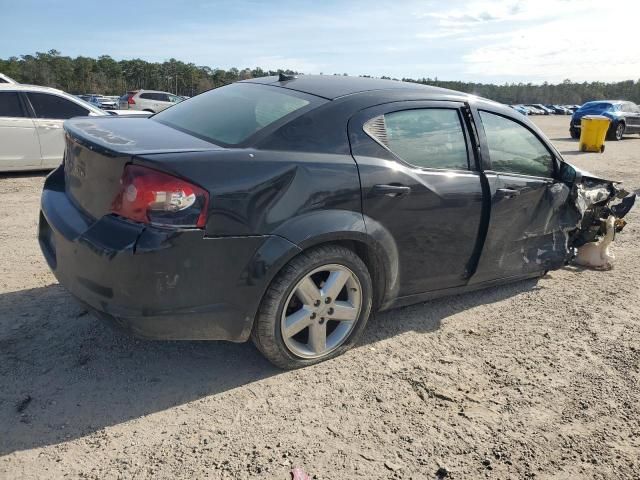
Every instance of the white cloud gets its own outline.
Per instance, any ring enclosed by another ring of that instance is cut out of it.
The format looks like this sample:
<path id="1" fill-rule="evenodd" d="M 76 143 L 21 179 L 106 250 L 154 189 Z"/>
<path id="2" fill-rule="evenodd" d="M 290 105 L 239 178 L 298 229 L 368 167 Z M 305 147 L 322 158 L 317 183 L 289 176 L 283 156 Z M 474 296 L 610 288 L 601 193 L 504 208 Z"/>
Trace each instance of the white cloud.
<path id="1" fill-rule="evenodd" d="M 640 57 L 637 46 L 628 33 L 638 29 L 640 3 L 629 4 L 625 15 L 620 15 L 620 9 L 611 10 L 607 4 L 571 4 L 572 9 L 563 15 L 555 15 L 553 20 L 540 21 L 526 27 L 510 30 L 480 46 L 474 47 L 462 57 L 466 73 L 472 76 L 509 77 L 533 81 L 560 81 L 567 78 L 577 81 L 634 79 L 640 76 Z"/>
<path id="2" fill-rule="evenodd" d="M 373 2 L 369 0 L 264 2 L 241 0 L 212 1 L 208 7 L 196 6 L 137 25 L 135 29 L 118 25 L 102 28 L 74 23 L 71 15 L 61 15 L 60 21 L 52 22 L 44 15 L 29 15 L 22 1 L 6 12 L 3 32 L 6 38 L 21 38 L 18 48 L 10 42 L 0 42 L 0 58 L 54 48 L 69 56 L 110 54 L 116 58 L 142 58 L 152 61 L 161 61 L 172 57 L 188 62 L 222 68 L 239 67 L 288 68 L 305 73 L 342 73 L 400 77 L 427 77 L 454 80 L 494 82 L 514 81 L 533 82 L 571 80 L 621 80 L 640 77 L 640 55 L 634 35 L 640 25 L 640 0 L 616 0 L 615 4 L 592 0 L 398 0 L 392 2 Z M 140 0 L 131 7 L 144 10 L 153 0 Z M 24 25 L 20 18 L 30 18 L 29 25 Z M 69 5 L 60 11 L 74 10 Z"/>

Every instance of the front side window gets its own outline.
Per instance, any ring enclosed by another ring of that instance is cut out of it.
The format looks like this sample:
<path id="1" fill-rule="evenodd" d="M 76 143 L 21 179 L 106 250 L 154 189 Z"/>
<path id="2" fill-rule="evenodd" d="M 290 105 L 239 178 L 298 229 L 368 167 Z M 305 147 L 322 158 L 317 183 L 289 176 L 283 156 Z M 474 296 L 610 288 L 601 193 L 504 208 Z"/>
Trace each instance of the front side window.
<path id="1" fill-rule="evenodd" d="M 17 92 L 0 92 L 0 117 L 26 117 L 25 112 L 24 112 Z"/>
<path id="2" fill-rule="evenodd" d="M 30 92 L 27 95 L 35 111 L 37 118 L 50 119 L 68 119 L 77 116 L 88 116 L 89 110 L 65 98 L 46 93 Z"/>
<path id="3" fill-rule="evenodd" d="M 217 144 L 228 145 L 238 145 L 266 127 L 295 113 L 302 113 L 304 108 L 316 102 L 315 98 L 286 89 L 261 85 L 237 83 L 211 90 L 187 102 L 180 102 L 173 107 L 153 116 L 153 120 L 189 133 Z"/>
<path id="4" fill-rule="evenodd" d="M 480 110 L 480 116 L 487 140 L 492 170 L 499 172 L 512 173 L 542 177 L 553 177 L 554 168 L 553 163 L 553 157 L 546 147 L 532 132 L 520 124 L 505 117 Z"/>
<path id="5" fill-rule="evenodd" d="M 417 167 L 443 169 L 455 169 L 464 170 L 468 169 L 468 159 L 466 143 L 459 113 L 456 109 L 444 108 L 429 108 L 393 112 L 384 115 L 383 134 L 385 138 L 383 142 L 393 153 L 406 162 Z M 370 122 L 380 122 L 380 116 L 368 122 L 369 126 L 365 126 L 365 131 L 371 135 Z"/>

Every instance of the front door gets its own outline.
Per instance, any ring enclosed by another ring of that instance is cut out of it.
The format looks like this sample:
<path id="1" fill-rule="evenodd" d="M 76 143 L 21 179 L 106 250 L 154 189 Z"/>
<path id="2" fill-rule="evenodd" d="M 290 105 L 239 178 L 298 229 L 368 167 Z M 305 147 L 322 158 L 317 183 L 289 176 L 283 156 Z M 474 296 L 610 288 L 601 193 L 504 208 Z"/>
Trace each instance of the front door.
<path id="1" fill-rule="evenodd" d="M 33 120 L 17 92 L 13 91 L 0 92 L 0 172 L 5 170 L 38 167 L 42 162 L 38 137 Z"/>
<path id="2" fill-rule="evenodd" d="M 568 198 L 571 189 L 563 183 L 554 179 L 558 163 L 553 152 L 532 129 L 510 117 L 487 111 L 479 110 L 475 116 L 487 165 L 485 172 L 491 192 L 491 206 L 488 230 L 476 272 L 470 283 L 478 283 L 505 278 L 531 275 L 559 267 L 564 263 L 567 253 L 567 234 L 575 225 L 575 216 Z"/>
<path id="3" fill-rule="evenodd" d="M 443 101 L 439 102 L 404 102 L 392 103 L 366 109 L 350 120 L 349 130 L 352 152 L 358 165 L 361 181 L 365 224 L 368 231 L 382 230 L 389 237 L 397 256 L 398 275 L 396 291 L 389 293 L 399 297 L 464 285 L 468 280 L 477 248 L 477 240 L 482 214 L 483 195 L 480 175 L 476 168 L 464 114 L 465 104 Z"/>

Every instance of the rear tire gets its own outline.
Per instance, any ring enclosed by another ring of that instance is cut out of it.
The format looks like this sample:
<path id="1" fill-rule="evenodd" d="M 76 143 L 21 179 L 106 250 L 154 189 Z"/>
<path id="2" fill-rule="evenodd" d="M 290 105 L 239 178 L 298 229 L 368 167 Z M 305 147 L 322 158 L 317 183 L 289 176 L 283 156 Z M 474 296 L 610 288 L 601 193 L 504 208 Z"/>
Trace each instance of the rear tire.
<path id="1" fill-rule="evenodd" d="M 353 346 L 363 331 L 371 312 L 373 292 L 370 274 L 362 259 L 351 250 L 340 245 L 325 245 L 305 251 L 290 261 L 270 284 L 262 300 L 251 334 L 252 341 L 264 356 L 275 365 L 283 369 L 293 369 L 312 365 L 338 356 Z M 340 315 L 344 320 L 336 319 Z"/>
<path id="2" fill-rule="evenodd" d="M 575 139 L 579 139 L 580 138 L 580 134 L 577 130 L 573 129 L 570 129 L 570 134 L 571 138 Z"/>

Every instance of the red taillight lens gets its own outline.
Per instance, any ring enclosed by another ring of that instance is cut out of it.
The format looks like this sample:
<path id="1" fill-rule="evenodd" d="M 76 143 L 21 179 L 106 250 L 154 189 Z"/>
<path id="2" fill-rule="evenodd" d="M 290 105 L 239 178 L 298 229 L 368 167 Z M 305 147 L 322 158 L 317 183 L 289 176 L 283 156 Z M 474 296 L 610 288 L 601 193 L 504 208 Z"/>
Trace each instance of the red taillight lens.
<path id="1" fill-rule="evenodd" d="M 145 167 L 134 165 L 127 165 L 121 179 L 121 187 L 112 204 L 112 212 L 128 219 L 152 225 L 182 227 L 196 227 L 203 228 L 206 223 L 206 216 L 209 197 L 207 192 L 203 189 L 179 178 Z"/>
<path id="2" fill-rule="evenodd" d="M 129 105 L 134 105 L 135 103 L 134 98 L 133 100 L 133 95 L 129 95 L 127 101 Z"/>

